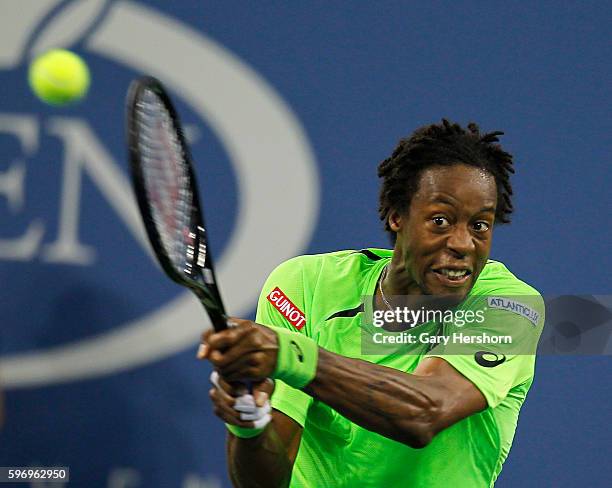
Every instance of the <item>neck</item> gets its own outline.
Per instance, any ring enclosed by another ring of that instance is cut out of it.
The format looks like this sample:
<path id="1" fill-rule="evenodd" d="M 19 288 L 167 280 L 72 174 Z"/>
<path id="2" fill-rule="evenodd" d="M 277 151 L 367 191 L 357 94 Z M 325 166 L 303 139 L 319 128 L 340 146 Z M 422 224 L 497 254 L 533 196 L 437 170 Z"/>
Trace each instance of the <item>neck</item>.
<path id="1" fill-rule="evenodd" d="M 394 252 L 392 259 L 388 264 L 382 278 L 381 286 L 386 297 L 390 296 L 423 295 L 424 293 L 412 277 L 400 252 Z"/>
<path id="2" fill-rule="evenodd" d="M 425 293 L 415 280 L 411 278 L 407 268 L 403 262 L 396 262 L 395 255 L 387 265 L 381 275 L 376 294 L 376 303 L 377 309 L 382 310 L 393 309 L 397 307 L 406 307 L 410 309 L 418 309 L 422 307 L 426 309 L 439 310 L 445 310 L 454 308 L 463 300 L 455 296 L 447 295 L 433 295 Z"/>

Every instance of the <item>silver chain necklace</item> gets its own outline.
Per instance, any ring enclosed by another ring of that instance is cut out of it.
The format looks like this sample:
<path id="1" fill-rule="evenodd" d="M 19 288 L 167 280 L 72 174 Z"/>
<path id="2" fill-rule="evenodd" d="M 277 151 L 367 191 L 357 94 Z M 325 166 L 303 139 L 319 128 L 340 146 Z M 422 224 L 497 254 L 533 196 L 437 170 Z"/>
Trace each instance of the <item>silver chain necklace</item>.
<path id="1" fill-rule="evenodd" d="M 380 278 L 378 283 L 381 296 L 383 302 L 389 311 L 393 311 L 393 309 L 391 305 L 385 296 L 384 291 L 383 293 L 382 283 L 386 277 L 388 272 L 388 264 L 387 264 L 384 269 L 381 278 Z"/>

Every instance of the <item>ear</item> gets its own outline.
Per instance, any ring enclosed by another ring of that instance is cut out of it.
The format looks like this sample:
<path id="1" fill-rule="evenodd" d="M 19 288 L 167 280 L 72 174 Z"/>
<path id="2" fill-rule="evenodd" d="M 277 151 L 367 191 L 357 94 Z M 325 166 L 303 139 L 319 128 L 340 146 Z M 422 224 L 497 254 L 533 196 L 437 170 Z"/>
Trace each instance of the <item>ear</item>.
<path id="1" fill-rule="evenodd" d="M 402 218 L 400 214 L 395 210 L 393 210 L 389 213 L 388 218 L 388 223 L 389 227 L 393 232 L 397 232 L 400 230 L 402 222 Z"/>

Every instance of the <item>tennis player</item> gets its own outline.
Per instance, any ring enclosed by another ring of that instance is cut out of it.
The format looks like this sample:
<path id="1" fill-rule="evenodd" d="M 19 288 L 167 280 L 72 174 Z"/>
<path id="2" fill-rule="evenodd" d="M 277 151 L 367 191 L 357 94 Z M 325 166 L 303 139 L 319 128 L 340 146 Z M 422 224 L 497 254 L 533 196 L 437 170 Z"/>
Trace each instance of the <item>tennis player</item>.
<path id="1" fill-rule="evenodd" d="M 445 121 L 419 129 L 399 144 L 377 170 L 382 179 L 379 215 L 392 239 L 394 250 L 368 249 L 298 257 L 281 264 L 268 278 L 261 293 L 255 322 L 233 319 L 235 326 L 219 333 L 205 332 L 198 355 L 214 364 L 213 387 L 210 393 L 216 414 L 225 421 L 229 432 L 227 452 L 230 476 L 235 486 L 348 487 L 492 487 L 511 448 L 520 409 L 534 378 L 534 353 L 544 320 L 544 303 L 536 290 L 513 275 L 502 262 L 489 260 L 494 225 L 507 223 L 512 212 L 510 174 L 514 173 L 512 157 L 497 144 L 500 131 L 482 135 L 475 123 L 464 127 Z M 253 396 L 249 396 L 237 381 L 253 381 Z M 433 306 L 431 298 L 443 298 Z"/>

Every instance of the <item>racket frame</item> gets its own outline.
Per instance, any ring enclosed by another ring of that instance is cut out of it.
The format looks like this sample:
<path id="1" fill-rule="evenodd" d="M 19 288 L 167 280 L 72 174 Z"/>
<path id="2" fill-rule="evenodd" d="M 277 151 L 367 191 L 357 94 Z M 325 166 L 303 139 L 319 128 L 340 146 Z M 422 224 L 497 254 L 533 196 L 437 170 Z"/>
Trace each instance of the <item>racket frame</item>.
<path id="1" fill-rule="evenodd" d="M 167 276 L 177 283 L 190 289 L 198 298 L 206 310 L 216 331 L 227 329 L 227 316 L 217 284 L 210 247 L 207 236 L 203 213 L 201 209 L 197 183 L 191 153 L 185 138 L 178 114 L 169 96 L 160 81 L 149 75 L 131 81 L 126 100 L 126 119 L 128 152 L 133 186 L 138 204 L 148 237 L 158 261 Z M 184 165 L 191 185 L 190 220 L 190 231 L 193 235 L 193 246 L 188 246 L 189 251 L 185 257 L 184 275 L 178 271 L 166 251 L 154 220 L 149 201 L 141 160 L 141 152 L 139 148 L 138 109 L 139 101 L 146 90 L 153 92 L 155 96 L 159 98 L 171 121 L 183 155 Z"/>

